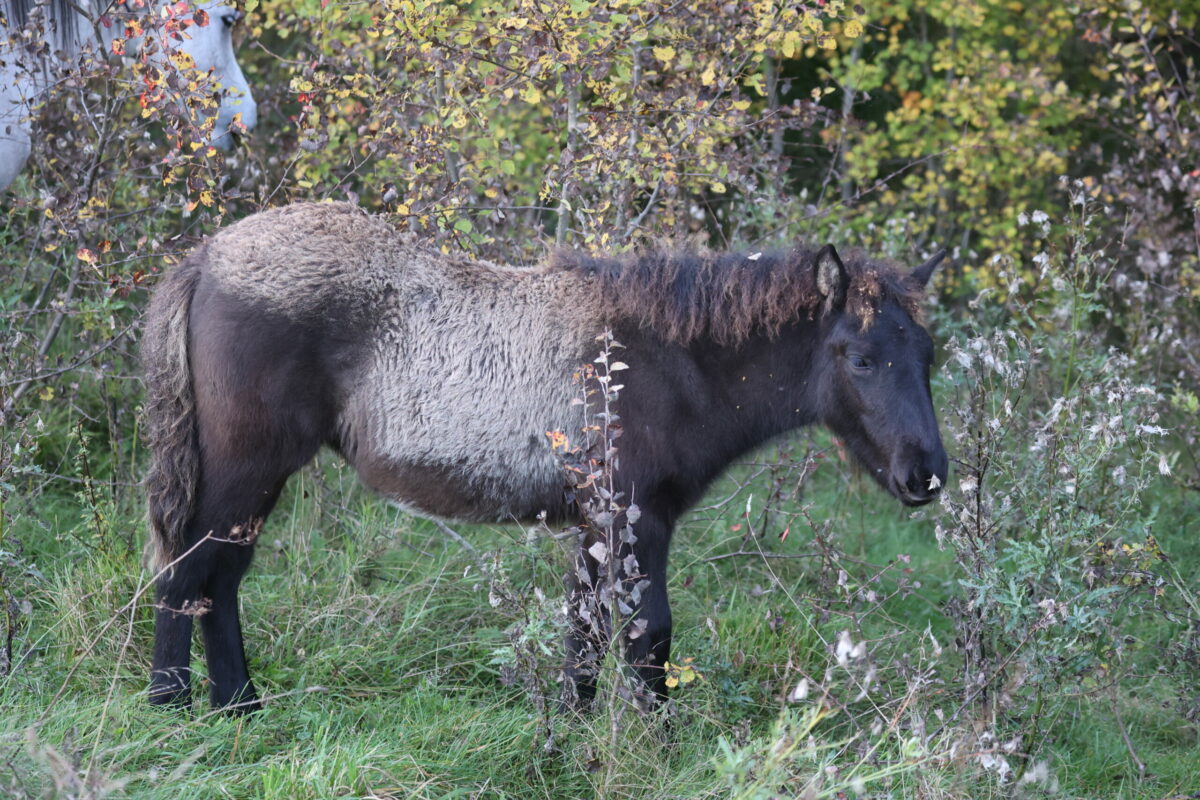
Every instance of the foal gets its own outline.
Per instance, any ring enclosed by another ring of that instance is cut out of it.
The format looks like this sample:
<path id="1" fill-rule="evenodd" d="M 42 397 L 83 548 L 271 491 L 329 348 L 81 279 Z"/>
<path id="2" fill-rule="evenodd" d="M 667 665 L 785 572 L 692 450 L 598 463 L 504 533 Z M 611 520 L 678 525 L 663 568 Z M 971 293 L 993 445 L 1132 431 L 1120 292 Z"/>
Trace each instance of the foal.
<path id="1" fill-rule="evenodd" d="M 565 254 L 541 267 L 513 268 L 441 253 L 346 204 L 299 204 L 254 215 L 216 234 L 162 279 L 149 308 L 143 345 L 147 391 L 147 430 L 153 458 L 147 484 L 158 579 L 151 702 L 187 704 L 190 696 L 189 650 L 193 618 L 201 619 L 213 705 L 251 710 L 260 704 L 246 668 L 236 594 L 258 534 L 288 477 L 328 444 L 355 467 L 365 485 L 425 515 L 473 521 L 576 519 L 579 510 L 566 500 L 566 476 L 544 432 L 580 430 L 584 411 L 573 404 L 572 370 L 595 357 L 597 335 L 608 328 L 626 347 L 618 409 L 623 425 L 616 487 L 640 507 L 633 552 L 649 583 L 635 612 L 644 633 L 628 643 L 627 655 L 649 690 L 662 697 L 672 629 L 665 573 L 672 528 L 716 476 L 741 454 L 790 429 L 819 422 L 839 436 L 879 484 L 909 506 L 934 499 L 948 472 L 928 387 L 933 342 L 919 322 L 919 301 L 940 254 L 908 275 L 856 255 L 844 263 L 832 247 L 776 253 L 697 255 L 657 252 L 614 259 Z M 568 643 L 567 677 L 585 704 L 595 689 L 581 656 L 602 632 L 575 626 Z M 596 572 L 585 541 L 580 567 Z"/>

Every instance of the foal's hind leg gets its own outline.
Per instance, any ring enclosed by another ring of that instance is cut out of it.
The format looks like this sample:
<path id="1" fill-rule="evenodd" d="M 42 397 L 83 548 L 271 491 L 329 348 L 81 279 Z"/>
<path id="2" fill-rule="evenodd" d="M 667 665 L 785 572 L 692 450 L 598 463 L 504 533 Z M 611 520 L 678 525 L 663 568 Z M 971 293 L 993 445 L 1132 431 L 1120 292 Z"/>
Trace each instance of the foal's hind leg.
<path id="1" fill-rule="evenodd" d="M 211 698 L 214 706 L 251 710 L 257 707 L 257 697 L 248 673 L 242 640 L 236 590 L 251 561 L 254 542 L 290 471 L 279 467 L 266 473 L 250 467 L 253 462 L 218 465 L 206 457 L 194 516 L 185 536 L 184 556 L 176 566 L 159 580 L 156 610 L 156 635 L 151 693 L 151 703 L 185 705 L 189 702 L 190 646 L 194 617 L 200 618 L 208 665 Z"/>
<path id="2" fill-rule="evenodd" d="M 186 706 L 190 704 L 190 669 L 189 660 L 193 616 L 198 613 L 200 596 L 198 574 L 186 560 L 158 578 L 156 589 L 155 620 L 155 636 L 149 695 L 150 703 L 154 705 Z"/>
<path id="3" fill-rule="evenodd" d="M 206 543 L 204 547 L 211 547 L 206 579 L 201 588 L 208 607 L 200 619 L 208 668 L 211 702 L 214 707 L 245 711 L 256 710 L 260 705 L 248 672 L 241 629 L 237 595 L 240 582 L 249 566 L 258 534 L 282 487 L 285 477 L 260 482 L 248 481 L 235 489 L 231 482 L 216 502 L 209 505 L 224 519 L 212 528 L 218 541 Z"/>
<path id="4" fill-rule="evenodd" d="M 179 562 L 159 579 L 155 646 L 151 690 L 151 702 L 185 704 L 189 701 L 189 651 L 194 616 L 200 618 L 208 666 L 212 702 L 215 706 L 249 710 L 259 705 L 246 665 L 237 600 L 238 586 L 250 563 L 254 541 L 289 475 L 309 461 L 328 436 L 330 415 L 324 393 L 328 385 L 317 362 L 319 348 L 311 333 L 207 290 L 202 283 L 193 299 L 191 327 L 204 335 L 194 335 L 190 351 L 197 451 L 199 464 L 191 518 L 185 529 Z"/>

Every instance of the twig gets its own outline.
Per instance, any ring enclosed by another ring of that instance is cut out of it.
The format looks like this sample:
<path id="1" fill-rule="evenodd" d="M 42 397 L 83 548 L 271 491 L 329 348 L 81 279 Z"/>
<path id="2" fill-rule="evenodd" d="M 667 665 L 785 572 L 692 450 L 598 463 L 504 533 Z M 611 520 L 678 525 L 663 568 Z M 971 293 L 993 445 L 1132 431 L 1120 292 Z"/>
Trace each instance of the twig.
<path id="1" fill-rule="evenodd" d="M 207 542 L 216 540 L 210 531 L 190 548 L 163 567 L 151 578 L 140 586 L 128 602 L 103 624 L 83 650 L 84 654 L 90 653 L 109 628 L 127 611 L 133 609 L 144 594 L 155 585 L 158 579 L 165 574 Z M 64 678 L 60 687 L 47 704 L 34 725 L 39 725 L 44 722 L 49 714 L 66 690 L 71 680 L 85 659 L 81 656 L 74 663 Z"/>
<path id="2" fill-rule="evenodd" d="M 1147 776 L 1147 766 L 1139 757 L 1129 736 L 1120 711 L 1120 704 L 1117 695 L 1117 685 L 1115 681 L 1112 685 L 1112 705 L 1114 716 L 1123 741 L 1130 756 L 1138 770 L 1139 779 L 1144 780 Z"/>
<path id="3" fill-rule="evenodd" d="M 112 337 L 95 350 L 67 366 L 37 375 L 0 383 L 0 390 L 15 384 L 17 387 L 5 402 L 0 411 L 0 419 L 12 411 L 17 402 L 29 387 L 38 382 L 75 370 L 92 360 L 112 347 L 126 335 L 133 327 L 133 322 L 116 335 Z"/>
<path id="4" fill-rule="evenodd" d="M 625 233 L 626 238 L 632 235 L 646 216 L 653 206 L 664 181 L 660 178 L 657 182 L 643 209 L 635 219 L 631 221 Z"/>
<path id="5" fill-rule="evenodd" d="M 434 524 L 445 534 L 467 551 L 475 562 L 481 573 L 487 575 L 486 565 L 477 549 L 472 545 L 461 535 L 440 519 L 433 519 Z"/>
<path id="6" fill-rule="evenodd" d="M 569 168 L 574 159 L 578 136 L 578 108 L 580 97 L 580 87 L 577 80 L 569 89 L 567 111 L 567 144 L 560 156 L 559 162 L 564 171 Z M 558 218 L 555 236 L 556 246 L 561 247 L 565 245 L 568 226 L 570 206 L 569 198 L 570 182 L 564 174 L 562 182 L 560 202 L 557 210 Z"/>
<path id="7" fill-rule="evenodd" d="M 767 559 L 793 559 L 816 558 L 821 557 L 823 553 L 808 553 L 792 554 L 770 553 L 761 550 L 749 551 L 740 549 L 737 551 L 713 556 L 702 559 L 700 563 L 708 563 L 735 557 L 741 557 L 743 556 Z"/>
<path id="8" fill-rule="evenodd" d="M 721 510 L 729 503 L 756 481 L 759 476 L 768 469 L 768 465 L 762 465 L 744 481 L 737 483 L 737 488 L 731 493 L 724 498 L 708 505 L 692 509 L 687 513 L 694 515 L 709 511 L 714 511 Z"/>

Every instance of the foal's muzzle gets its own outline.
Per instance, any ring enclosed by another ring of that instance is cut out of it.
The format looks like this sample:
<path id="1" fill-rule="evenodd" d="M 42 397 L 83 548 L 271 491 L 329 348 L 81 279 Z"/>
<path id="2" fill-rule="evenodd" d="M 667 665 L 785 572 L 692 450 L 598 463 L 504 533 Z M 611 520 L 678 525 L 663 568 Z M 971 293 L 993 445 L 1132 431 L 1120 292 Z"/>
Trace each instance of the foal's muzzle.
<path id="1" fill-rule="evenodd" d="M 939 496 L 948 476 L 948 459 L 943 450 L 936 453 L 922 453 L 914 462 L 910 462 L 907 469 L 893 469 L 891 477 L 891 490 L 906 506 L 920 506 L 930 502 Z"/>

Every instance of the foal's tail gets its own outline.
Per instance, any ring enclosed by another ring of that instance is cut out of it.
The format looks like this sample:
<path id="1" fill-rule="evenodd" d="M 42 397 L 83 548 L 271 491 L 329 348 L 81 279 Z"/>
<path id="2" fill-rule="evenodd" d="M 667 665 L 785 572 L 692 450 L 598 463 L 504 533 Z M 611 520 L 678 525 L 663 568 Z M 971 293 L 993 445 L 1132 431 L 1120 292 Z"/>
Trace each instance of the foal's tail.
<path id="1" fill-rule="evenodd" d="M 202 248 L 169 272 L 160 281 L 147 309 L 141 350 L 146 390 L 144 431 L 152 458 L 145 483 L 148 496 L 148 512 L 151 536 L 148 547 L 152 569 L 157 573 L 182 553 L 185 528 L 192 514 L 199 477 L 199 448 L 194 394 L 189 355 L 189 323 L 192 298 L 200 278 L 203 252 Z"/>

